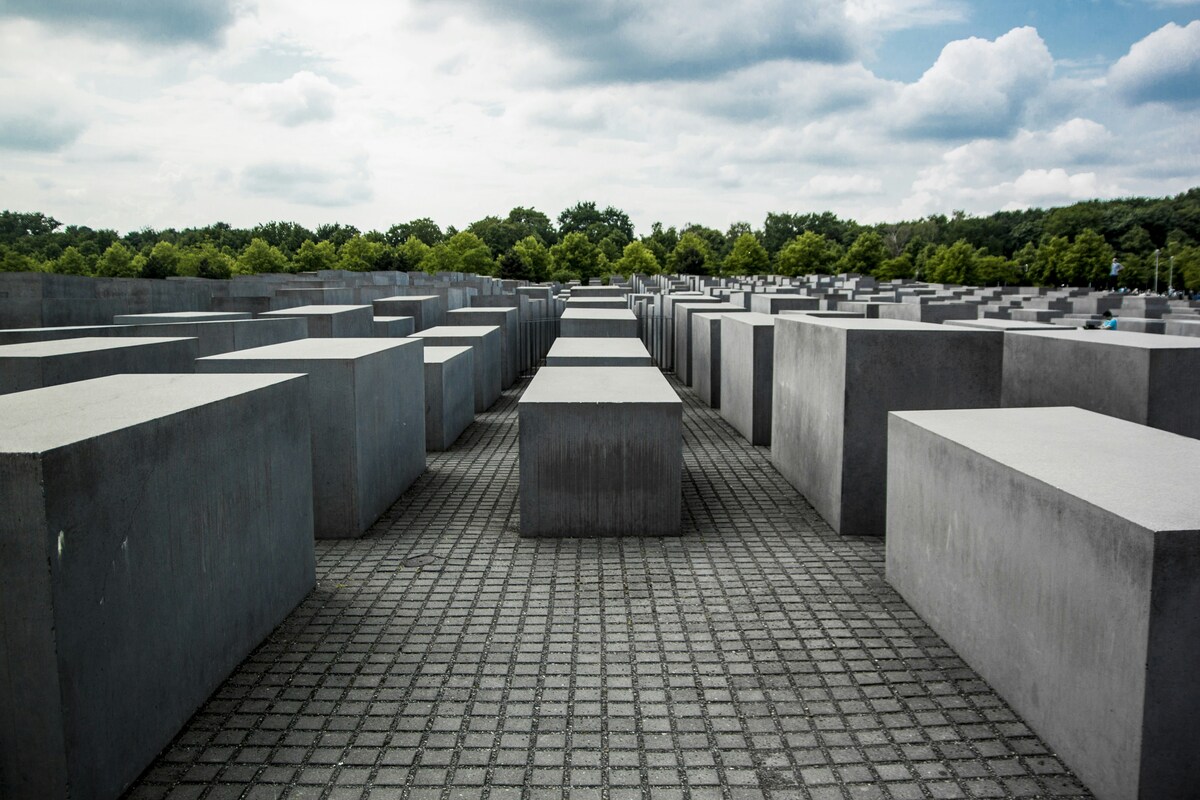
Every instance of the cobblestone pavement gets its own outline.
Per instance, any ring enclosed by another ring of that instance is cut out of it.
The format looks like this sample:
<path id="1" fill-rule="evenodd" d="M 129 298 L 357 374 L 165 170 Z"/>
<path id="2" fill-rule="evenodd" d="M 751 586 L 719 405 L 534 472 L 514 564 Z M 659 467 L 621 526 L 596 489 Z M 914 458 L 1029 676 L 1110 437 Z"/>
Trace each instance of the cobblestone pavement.
<path id="1" fill-rule="evenodd" d="M 678 539 L 522 540 L 517 536 L 517 401 L 523 381 L 478 419 L 450 453 L 430 454 L 427 472 L 362 540 L 317 542 L 319 587 L 220 688 L 129 793 L 131 798 L 391 798 L 413 800 L 570 798 L 692 800 L 1040 797 L 1087 796 L 1081 785 L 1019 718 L 885 584 L 881 541 L 837 537 L 772 467 L 767 449 L 751 447 L 687 389 L 678 388 L 685 402 L 684 536 Z"/>

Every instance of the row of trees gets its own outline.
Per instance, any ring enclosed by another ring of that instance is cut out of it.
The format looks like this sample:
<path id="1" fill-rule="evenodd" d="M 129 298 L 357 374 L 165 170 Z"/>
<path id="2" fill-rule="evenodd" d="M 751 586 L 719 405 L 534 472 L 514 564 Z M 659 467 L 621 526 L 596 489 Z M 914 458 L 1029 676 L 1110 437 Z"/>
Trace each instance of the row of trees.
<path id="1" fill-rule="evenodd" d="M 160 278 L 174 275 L 221 278 L 244 274 L 332 269 L 462 271 L 536 281 L 586 279 L 611 273 L 786 274 L 857 272 L 886 279 L 912 277 L 937 282 L 977 284 L 1015 283 L 1088 285 L 1105 282 L 1114 256 L 1122 262 L 1121 284 L 1142 289 L 1152 285 L 1157 262 L 1160 286 L 1200 290 L 1200 192 L 1200 187 L 1171 198 L 1087 202 L 1050 210 L 1035 209 L 976 217 L 959 212 L 912 221 L 868 226 L 830 214 L 768 214 L 761 228 L 737 222 L 724 232 L 693 223 L 679 229 L 656 223 L 639 238 L 626 212 L 584 201 L 560 213 L 555 221 L 533 208 L 515 207 L 504 217 L 488 216 L 460 230 L 423 218 L 364 233 L 350 225 L 330 224 L 312 230 L 292 222 L 273 222 L 241 230 L 223 223 L 183 230 L 143 230 L 120 235 L 113 231 L 66 225 L 40 213 L 0 212 L 0 270 L 35 270 L 69 274 Z"/>

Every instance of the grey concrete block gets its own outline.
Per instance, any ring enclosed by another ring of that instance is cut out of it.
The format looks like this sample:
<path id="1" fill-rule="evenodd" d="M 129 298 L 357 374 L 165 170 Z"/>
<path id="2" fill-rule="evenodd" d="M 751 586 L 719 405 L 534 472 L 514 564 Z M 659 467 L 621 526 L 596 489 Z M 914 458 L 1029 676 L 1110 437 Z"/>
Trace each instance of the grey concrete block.
<path id="1" fill-rule="evenodd" d="M 781 317 L 747 312 L 726 314 L 721 321 L 720 346 L 720 415 L 753 445 L 771 445 L 772 417 L 772 384 L 775 322 Z"/>
<path id="2" fill-rule="evenodd" d="M 315 584 L 309 420 L 304 376 L 120 375 L 0 396 L 0 638 L 0 796 L 8 798 L 116 798 L 134 780 L 236 666 L 279 624 Z"/>
<path id="3" fill-rule="evenodd" d="M 444 315 L 447 309 L 446 302 L 440 295 L 413 295 L 394 296 L 373 301 L 374 314 L 381 316 L 413 316 L 416 332 L 443 324 Z"/>
<path id="4" fill-rule="evenodd" d="M 1102 800 L 1194 797 L 1200 778 L 1200 687 L 1195 678 L 1200 656 L 1200 515 L 1194 492 L 1200 481 L 1200 442 L 1072 407 L 900 413 L 891 415 L 888 451 L 887 576 L 916 612 L 985 679 Z"/>
<path id="5" fill-rule="evenodd" d="M 585 308 L 598 309 L 612 309 L 619 310 L 628 309 L 627 300 L 623 297 L 573 297 L 567 300 L 566 309 L 581 309 Z"/>
<path id="6" fill-rule="evenodd" d="M 682 402 L 657 368 L 621 367 L 547 367 L 540 369 L 518 402 L 521 536 L 645 536 L 678 535 L 681 530 Z"/>
<path id="7" fill-rule="evenodd" d="M 673 316 L 675 355 L 674 367 L 676 375 L 683 384 L 689 387 L 692 383 L 692 353 L 693 341 L 692 336 L 693 316 L 697 313 L 712 313 L 721 311 L 731 313 L 743 313 L 744 309 L 739 305 L 724 302 L 712 303 L 675 302 L 672 310 Z"/>
<path id="8" fill-rule="evenodd" d="M 269 312 L 259 318 L 296 317 L 304 319 L 308 325 L 308 337 L 313 338 L 365 338 L 373 336 L 373 314 L 372 307 L 367 305 L 348 305 L 331 304 L 327 305 L 306 305 Z"/>
<path id="9" fill-rule="evenodd" d="M 719 306 L 724 310 L 715 312 L 707 311 L 692 314 L 692 350 L 691 385 L 693 390 L 704 403 L 714 409 L 720 409 L 721 367 L 721 319 L 724 313 L 749 313 L 740 306 L 730 304 Z"/>
<path id="10" fill-rule="evenodd" d="M 486 411 L 499 399 L 502 389 L 501 333 L 498 326 L 439 326 L 414 333 L 414 337 L 434 346 L 469 346 L 474 348 L 475 388 L 475 412 L 480 413 Z"/>
<path id="11" fill-rule="evenodd" d="M 308 324 L 303 318 L 273 318 L 193 322 L 159 323 L 119 326 L 112 332 L 113 336 L 164 336 L 195 337 L 198 341 L 198 355 L 201 357 L 301 339 L 308 337 Z"/>
<path id="12" fill-rule="evenodd" d="M 1179 318 L 1181 319 L 1167 319 L 1165 331 L 1167 335 L 1182 336 L 1200 337 L 1200 319 L 1195 319 Z"/>
<path id="13" fill-rule="evenodd" d="M 124 314 L 114 316 L 113 323 L 119 325 L 194 322 L 205 322 L 250 319 L 252 314 L 246 312 L 186 311 L 174 312 L 139 314 Z"/>
<path id="14" fill-rule="evenodd" d="M 750 310 L 756 313 L 771 314 L 777 314 L 785 310 L 819 310 L 820 298 L 803 295 L 776 293 L 755 295 L 751 297 Z"/>
<path id="15" fill-rule="evenodd" d="M 571 288 L 570 298 L 620 298 L 629 293 L 630 289 L 626 287 L 610 285 L 611 286 L 575 286 Z"/>
<path id="16" fill-rule="evenodd" d="M 373 333 L 376 338 L 402 338 L 411 336 L 415 331 L 415 322 L 413 317 L 385 317 L 375 316 L 373 320 Z"/>
<path id="17" fill-rule="evenodd" d="M 123 373 L 191 373 L 197 355 L 197 340 L 193 338 L 177 338 L 83 337 L 73 339 L 57 340 L 0 346 L 0 395 Z"/>
<path id="18" fill-rule="evenodd" d="M 546 367 L 655 367 L 653 359 L 643 343 L 637 338 L 591 338 L 574 337 L 556 339 L 546 356 Z"/>
<path id="19" fill-rule="evenodd" d="M 925 323 L 877 319 L 828 319 L 789 316 L 777 318 L 773 392 L 774 414 L 771 433 L 772 461 L 787 481 L 802 493 L 834 530 L 845 535 L 883 536 L 885 525 L 887 412 L 898 410 L 999 407 L 1004 337 L 1019 335 Z"/>
<path id="20" fill-rule="evenodd" d="M 590 309 L 568 309 L 562 314 L 559 335 L 563 337 L 584 337 L 588 338 L 607 337 L 637 337 L 638 333 L 637 319 L 631 310 Z"/>
<path id="21" fill-rule="evenodd" d="M 467 346 L 425 346 L 424 352 L 426 450 L 437 451 L 449 449 L 466 428 L 474 421 L 475 407 L 475 388 L 474 348 Z"/>
<path id="22" fill-rule="evenodd" d="M 912 302 L 879 306 L 879 318 L 932 323 L 942 323 L 952 320 L 975 320 L 979 317 L 977 305 L 967 303 L 933 302 L 926 303 Z"/>
<path id="23" fill-rule="evenodd" d="M 445 327 L 464 326 L 496 326 L 500 333 L 501 365 L 502 388 L 507 389 L 514 383 L 521 371 L 520 360 L 520 324 L 518 307 L 475 307 L 450 310 L 445 317 Z"/>
<path id="24" fill-rule="evenodd" d="M 964 319 L 947 320 L 944 324 L 948 326 L 1007 331 L 1050 330 L 1056 330 L 1055 324 L 1004 319 L 986 318 Z"/>
<path id="25" fill-rule="evenodd" d="M 317 538 L 354 538 L 361 535 L 425 469 L 424 372 L 421 341 L 412 339 L 307 339 L 199 359 L 196 363 L 197 373 L 244 373 L 301 372 L 310 374 L 308 385 L 312 422 L 313 480 L 315 530 Z"/>
<path id="26" fill-rule="evenodd" d="M 1161 335 L 1102 330 L 1069 329 L 1052 331 L 1016 332 L 1005 336 L 1004 351 L 1003 405 L 1010 407 L 1052 406 L 1069 405 L 1200 439 L 1200 340 Z"/>

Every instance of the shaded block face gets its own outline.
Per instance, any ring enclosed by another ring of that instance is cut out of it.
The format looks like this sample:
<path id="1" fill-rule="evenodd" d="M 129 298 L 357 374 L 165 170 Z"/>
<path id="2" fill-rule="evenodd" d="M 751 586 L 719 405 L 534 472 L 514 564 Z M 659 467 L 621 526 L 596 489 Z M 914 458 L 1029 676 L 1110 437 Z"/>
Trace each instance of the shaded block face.
<path id="1" fill-rule="evenodd" d="M 973 320 L 978 318 L 978 310 L 976 306 L 964 303 L 900 303 L 880 307 L 879 318 L 932 323 L 943 323 L 949 320 Z"/>
<path id="2" fill-rule="evenodd" d="M 558 338 L 551 347 L 546 357 L 546 366 L 559 367 L 655 367 L 653 360 L 645 346 L 638 338 L 581 338 Z"/>
<path id="3" fill-rule="evenodd" d="M 375 316 L 373 320 L 373 335 L 382 338 L 401 338 L 410 336 L 416 331 L 413 317 L 385 317 Z"/>
<path id="4" fill-rule="evenodd" d="M 571 288 L 570 296 L 572 299 L 579 298 L 622 298 L 631 291 L 626 287 L 614 286 L 576 286 Z"/>
<path id="5" fill-rule="evenodd" d="M 566 306 L 567 309 L 604 309 L 623 310 L 628 309 L 627 300 L 623 297 L 596 297 L 592 298 L 584 297 L 573 297 L 568 299 Z"/>
<path id="6" fill-rule="evenodd" d="M 887 413 L 894 410 L 995 407 L 999 406 L 1003 333 L 888 320 L 780 317 L 777 323 L 773 386 L 772 461 L 787 481 L 800 491 L 834 530 L 846 535 L 883 535 L 885 524 Z"/>
<path id="7" fill-rule="evenodd" d="M 777 314 L 785 310 L 819 310 L 820 298 L 802 295 L 786 294 L 759 294 L 751 296 L 750 310 L 757 313 L 770 314 Z"/>
<path id="8" fill-rule="evenodd" d="M 365 338 L 373 336 L 373 314 L 371 306 L 361 305 L 308 305 L 274 311 L 261 315 L 261 318 L 282 317 L 300 317 L 308 323 L 308 336 L 312 338 Z"/>
<path id="9" fill-rule="evenodd" d="M 734 313 L 723 317 L 721 322 L 720 415 L 753 445 L 771 445 L 772 385 L 775 322 L 780 317 L 754 313 Z"/>
<path id="10" fill-rule="evenodd" d="M 474 348 L 475 392 L 475 411 L 480 414 L 491 407 L 499 398 L 502 391 L 502 374 L 500 332 L 497 326 L 441 326 L 414 333 L 414 337 L 432 346 L 469 346 Z"/>
<path id="11" fill-rule="evenodd" d="M 193 338 L 172 338 L 85 337 L 0 346 L 0 395 L 123 373 L 191 373 L 197 354 L 197 340 Z"/>
<path id="12" fill-rule="evenodd" d="M 211 693 L 305 596 L 314 584 L 311 453 L 306 378 L 302 375 L 118 375 L 0 397 L 0 625 L 0 796 L 11 798 L 117 797 L 170 741 Z"/>
<path id="13" fill-rule="evenodd" d="M 490 308 L 469 308 L 450 310 L 445 317 L 447 327 L 462 326 L 495 326 L 500 333 L 501 381 L 502 389 L 507 389 L 514 383 L 520 372 L 519 349 L 520 324 L 518 307 L 494 307 Z"/>
<path id="14" fill-rule="evenodd" d="M 638 337 L 637 317 L 628 310 L 588 309 L 568 309 L 562 313 L 560 328 L 560 337 L 584 337 L 589 338 L 612 337 Z"/>
<path id="15" fill-rule="evenodd" d="M 1200 512 L 1194 502 L 1200 442 L 1071 407 L 899 413 L 891 415 L 888 450 L 887 577 L 925 621 L 993 687 L 1101 798 L 1122 799 L 1192 797 L 1200 780 L 1200 761 L 1194 757 L 1200 736 L 1200 690 L 1194 678 L 1200 650 Z M 1119 454 L 1120 468 L 1096 469 L 1111 454 Z M 1129 491 L 1129 475 L 1137 475 L 1138 491 Z"/>
<path id="16" fill-rule="evenodd" d="M 426 346 L 424 351 L 426 450 L 439 451 L 448 449 L 468 426 L 474 421 L 475 408 L 474 395 L 474 350 L 471 346 L 448 347 Z"/>
<path id="17" fill-rule="evenodd" d="M 442 325 L 447 304 L 439 295 L 412 295 L 410 296 L 397 296 L 373 300 L 374 313 L 379 316 L 408 316 L 413 318 L 416 332 Z"/>
<path id="18" fill-rule="evenodd" d="M 705 405 L 715 409 L 720 407 L 720 335 L 722 313 L 698 313 L 693 316 L 692 327 L 693 390 Z"/>
<path id="19" fill-rule="evenodd" d="M 248 312 L 214 312 L 184 311 L 177 312 L 117 315 L 113 317 L 113 322 L 118 325 L 191 322 L 202 322 L 250 319 L 252 315 Z"/>
<path id="20" fill-rule="evenodd" d="M 692 361 L 692 338 L 691 334 L 694 315 L 698 313 L 712 313 L 719 310 L 731 313 L 744 311 L 740 306 L 722 302 L 704 303 L 686 302 L 676 302 L 672 308 L 675 342 L 675 372 L 680 381 L 689 386 L 692 385 L 693 378 Z"/>
<path id="21" fill-rule="evenodd" d="M 521 536 L 642 536 L 679 535 L 681 527 L 682 403 L 657 369 L 632 367 L 545 367 L 538 372 L 519 402 Z"/>
<path id="22" fill-rule="evenodd" d="M 1049 332 L 1015 332 L 1006 336 L 1004 347 L 1003 405 L 1010 407 L 1070 405 L 1195 438 L 1200 436 L 1200 341 L 1181 337 L 1102 330 L 1065 330 Z"/>
<path id="23" fill-rule="evenodd" d="M 197 372 L 222 373 L 307 372 L 312 425 L 314 506 L 317 538 L 354 538 L 360 536 L 425 469 L 424 371 L 421 341 L 413 339 L 309 339 L 197 360 Z"/>

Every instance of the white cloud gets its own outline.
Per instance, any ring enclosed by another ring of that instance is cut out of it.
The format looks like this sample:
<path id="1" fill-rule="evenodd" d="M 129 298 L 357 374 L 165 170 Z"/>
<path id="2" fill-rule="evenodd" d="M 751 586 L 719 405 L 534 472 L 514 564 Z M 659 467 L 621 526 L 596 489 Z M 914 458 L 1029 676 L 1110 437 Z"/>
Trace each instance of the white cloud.
<path id="1" fill-rule="evenodd" d="M 0 15 L 35 20 L 57 27 L 87 26 L 101 29 L 105 34 L 122 38 L 132 38 L 153 44 L 175 44 L 183 42 L 215 43 L 221 33 L 233 20 L 233 0 L 122 0 L 116 2 L 97 0 L 6 0 L 0 7 Z"/>
<path id="2" fill-rule="evenodd" d="M 292 127 L 310 122 L 323 121 L 333 119 L 338 88 L 328 79 L 308 71 L 301 71 L 284 81 L 271 84 L 261 84 L 249 87 L 245 90 L 243 101 L 248 107 L 285 126 Z"/>
<path id="3" fill-rule="evenodd" d="M 882 182 L 880 178 L 865 176 L 860 174 L 846 175 L 821 174 L 811 177 L 806 185 L 807 191 L 813 196 L 825 198 L 876 195 L 882 192 Z"/>
<path id="4" fill-rule="evenodd" d="M 297 204 L 330 207 L 356 205 L 370 200 L 373 194 L 365 158 L 354 162 L 329 165 L 317 165 L 300 162 L 272 161 L 253 164 L 243 169 L 239 183 L 241 190 L 254 195 L 278 199 Z"/>
<path id="5" fill-rule="evenodd" d="M 1200 19 L 1183 27 L 1169 23 L 1132 46 L 1128 54 L 1115 63 L 1109 73 L 1109 82 L 1119 95 L 1134 104 L 1158 102 L 1191 104 L 1200 101 Z"/>
<path id="6" fill-rule="evenodd" d="M 854 23 L 879 30 L 891 30 L 928 25 L 937 25 L 966 20 L 968 13 L 967 4 L 961 0 L 846 0 L 846 17 Z"/>

